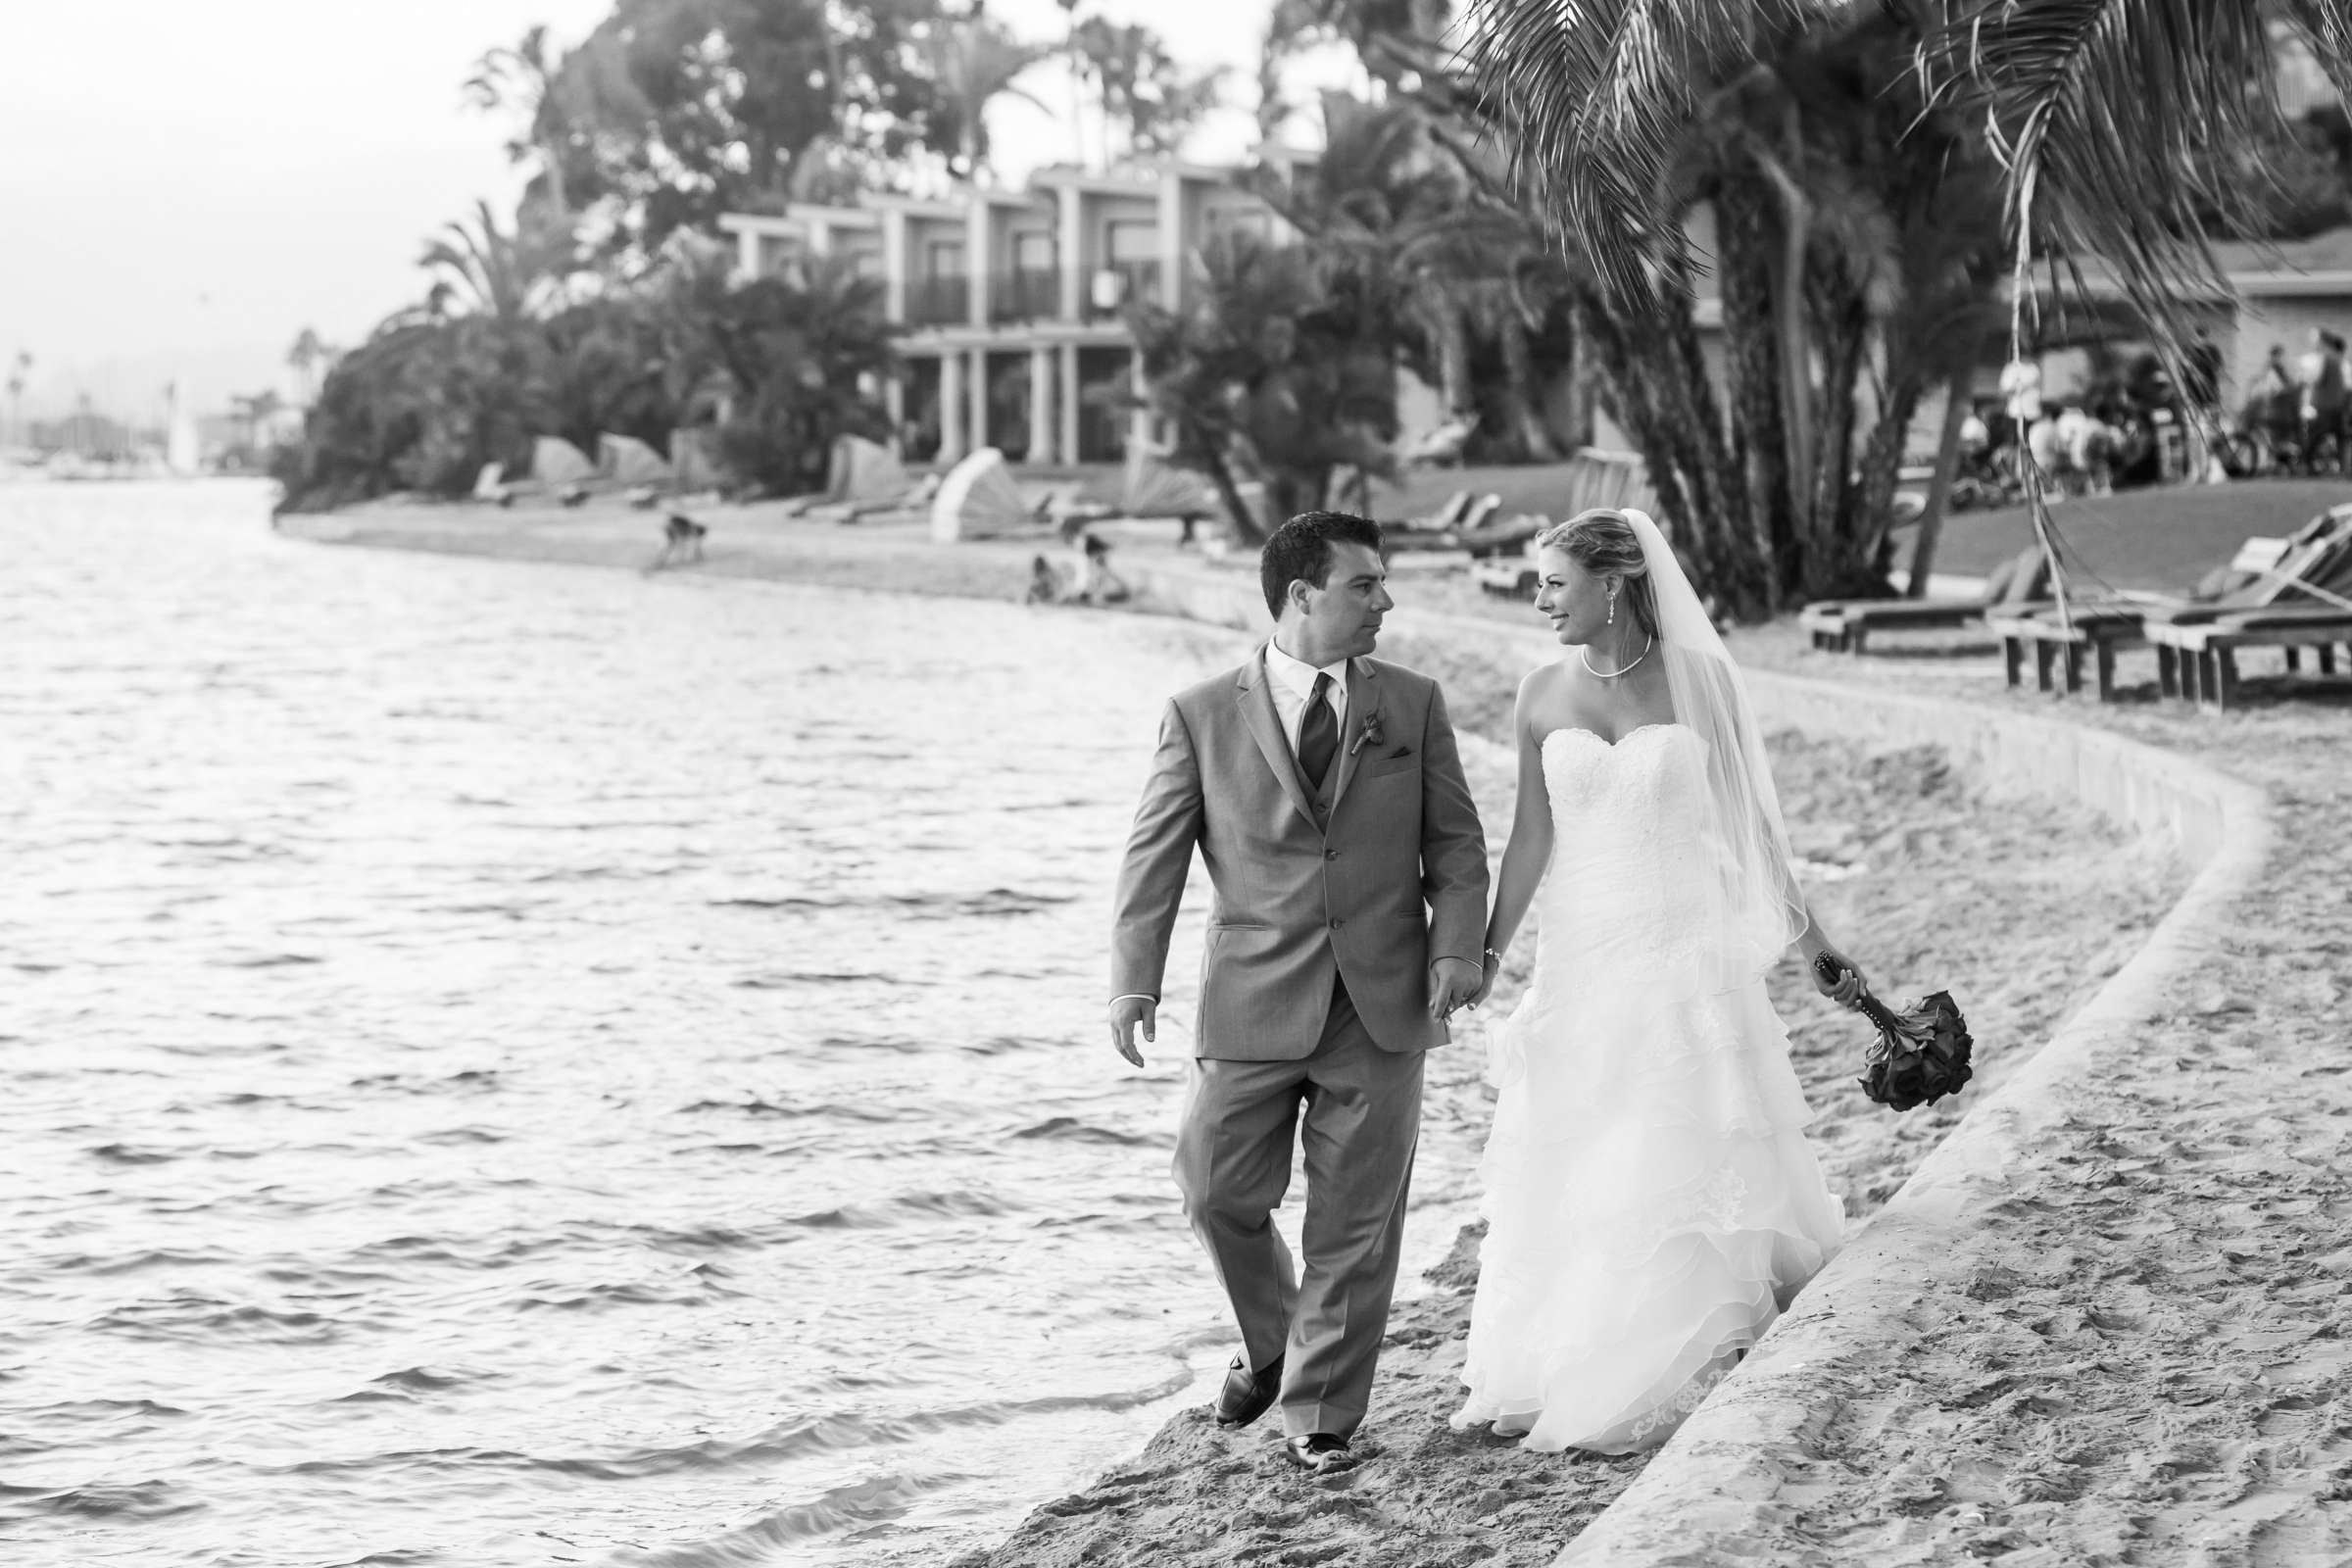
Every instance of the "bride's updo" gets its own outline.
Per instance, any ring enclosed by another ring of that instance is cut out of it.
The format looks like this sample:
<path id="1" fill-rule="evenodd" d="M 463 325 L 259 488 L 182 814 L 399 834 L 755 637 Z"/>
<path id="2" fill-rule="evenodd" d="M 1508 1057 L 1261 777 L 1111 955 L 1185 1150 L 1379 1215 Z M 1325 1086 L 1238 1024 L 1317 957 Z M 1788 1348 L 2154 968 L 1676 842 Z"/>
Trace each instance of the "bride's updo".
<path id="1" fill-rule="evenodd" d="M 1550 525 L 1537 536 L 1538 549 L 1559 549 L 1588 572 L 1597 575 L 1616 573 L 1622 578 L 1622 595 L 1638 627 L 1648 637 L 1657 637 L 1659 620 L 1643 549 L 1627 516 L 1615 509 L 1599 508 L 1586 511 L 1563 522 Z"/>

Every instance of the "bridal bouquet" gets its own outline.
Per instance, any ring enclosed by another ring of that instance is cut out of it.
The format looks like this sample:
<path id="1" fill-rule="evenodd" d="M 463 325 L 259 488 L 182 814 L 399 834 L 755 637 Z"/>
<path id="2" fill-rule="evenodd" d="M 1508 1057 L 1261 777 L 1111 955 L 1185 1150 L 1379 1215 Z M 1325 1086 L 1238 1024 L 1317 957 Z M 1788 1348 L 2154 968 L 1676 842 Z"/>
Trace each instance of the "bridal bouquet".
<path id="1" fill-rule="evenodd" d="M 1897 1012 L 1865 991 L 1855 1004 L 1878 1027 L 1879 1037 L 1866 1052 L 1865 1071 L 1859 1081 L 1868 1099 L 1901 1112 L 1957 1092 L 1970 1081 L 1973 1041 L 1964 1018 L 1948 991 L 1929 994 L 1914 1007 Z M 1816 962 L 1825 978 L 1834 983 L 1841 971 L 1826 954 Z"/>

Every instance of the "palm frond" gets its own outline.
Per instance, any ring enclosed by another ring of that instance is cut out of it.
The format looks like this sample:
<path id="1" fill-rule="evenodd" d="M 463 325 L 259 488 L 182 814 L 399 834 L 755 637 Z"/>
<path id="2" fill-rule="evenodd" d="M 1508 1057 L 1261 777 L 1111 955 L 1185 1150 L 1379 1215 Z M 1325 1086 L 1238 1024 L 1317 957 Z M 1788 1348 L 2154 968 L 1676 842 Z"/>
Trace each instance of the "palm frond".
<path id="1" fill-rule="evenodd" d="M 1747 5 L 1718 0 L 1479 0 L 1467 18 L 1463 56 L 1484 114 L 1504 131 L 1514 179 L 1539 202 L 1565 244 L 1586 260 L 1620 306 L 1642 310 L 1664 289 L 1682 287 L 1690 266 L 1680 221 L 1664 195 L 1682 137 L 1704 92 L 1757 56 L 1759 40 L 1822 8 L 1805 0 L 1755 0 Z"/>
<path id="2" fill-rule="evenodd" d="M 2230 162 L 2216 154 L 2281 130 L 2264 0 L 1942 0 L 1938 19 L 1921 46 L 1921 59 L 1938 96 L 1981 115 L 1986 141 L 2006 172 L 2006 223 L 2023 313 L 2039 303 L 2029 285 L 2033 262 L 2046 262 L 2060 302 L 2088 289 L 2090 272 L 2104 272 L 2141 315 L 2160 350 L 2177 359 L 2181 347 L 2181 303 L 2227 291 L 2200 214 L 2251 216 L 2261 192 L 2224 174 Z M 2334 40 L 2340 70 L 2349 33 L 2338 0 L 2296 0 Z"/>

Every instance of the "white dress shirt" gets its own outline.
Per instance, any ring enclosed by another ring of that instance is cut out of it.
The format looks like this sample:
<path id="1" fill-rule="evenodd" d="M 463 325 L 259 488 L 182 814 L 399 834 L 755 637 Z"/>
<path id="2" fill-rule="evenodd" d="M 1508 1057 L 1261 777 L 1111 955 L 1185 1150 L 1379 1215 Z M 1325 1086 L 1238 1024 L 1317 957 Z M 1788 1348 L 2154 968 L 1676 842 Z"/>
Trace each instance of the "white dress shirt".
<path id="1" fill-rule="evenodd" d="M 1318 673 L 1332 677 L 1326 698 L 1334 712 L 1338 734 L 1345 740 L 1347 733 L 1348 689 L 1347 684 L 1348 661 L 1344 660 L 1322 667 L 1311 666 L 1286 653 L 1270 640 L 1265 646 L 1265 660 L 1271 682 L 1271 695 L 1282 729 L 1295 758 L 1298 753 L 1304 713 Z"/>

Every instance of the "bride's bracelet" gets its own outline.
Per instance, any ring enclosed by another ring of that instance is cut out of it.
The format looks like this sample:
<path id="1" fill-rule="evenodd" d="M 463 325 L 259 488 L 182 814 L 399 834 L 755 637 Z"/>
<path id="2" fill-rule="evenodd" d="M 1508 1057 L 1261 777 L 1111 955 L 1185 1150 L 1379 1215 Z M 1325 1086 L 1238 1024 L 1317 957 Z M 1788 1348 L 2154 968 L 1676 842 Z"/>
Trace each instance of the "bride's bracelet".
<path id="1" fill-rule="evenodd" d="M 1494 971 L 1499 969 L 1501 965 L 1501 956 L 1494 947 L 1490 946 L 1484 949 L 1485 968 L 1490 971 Z"/>

